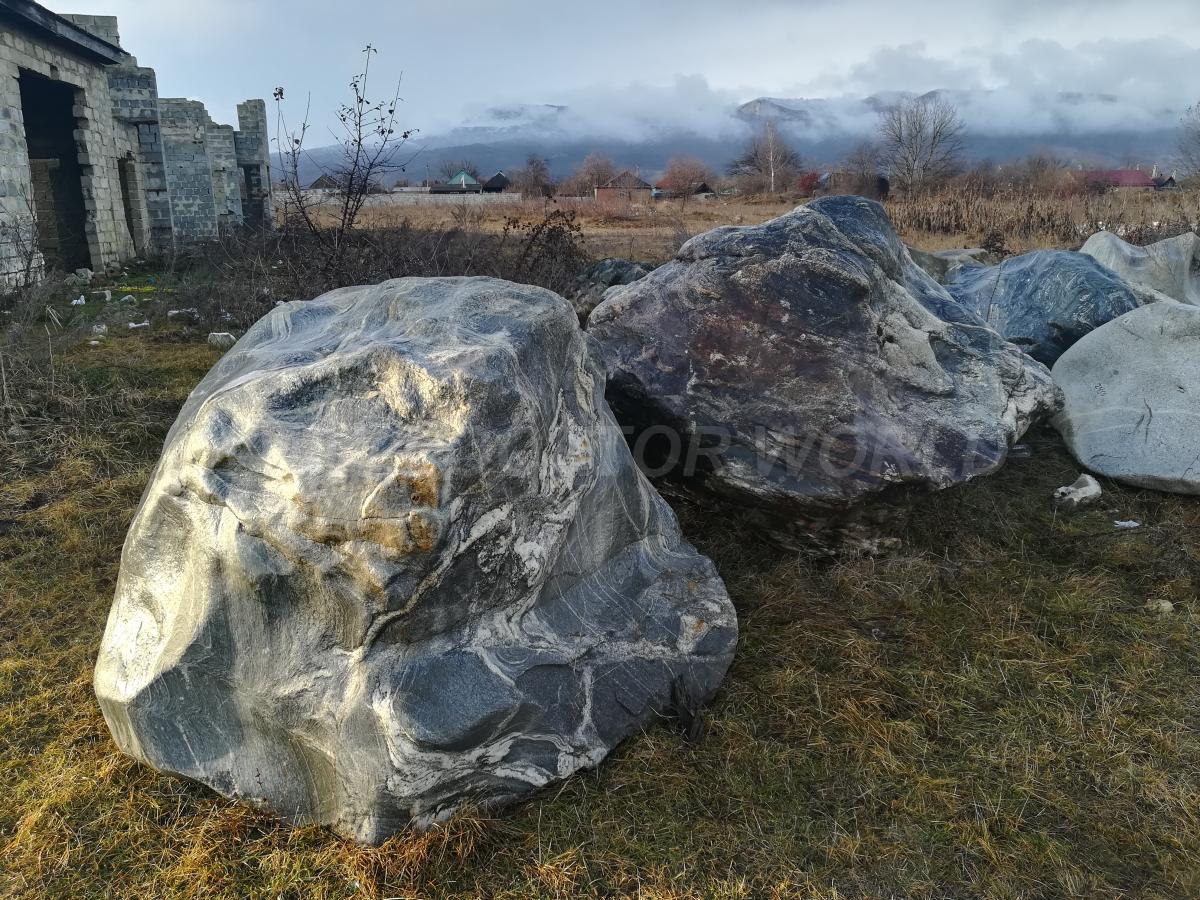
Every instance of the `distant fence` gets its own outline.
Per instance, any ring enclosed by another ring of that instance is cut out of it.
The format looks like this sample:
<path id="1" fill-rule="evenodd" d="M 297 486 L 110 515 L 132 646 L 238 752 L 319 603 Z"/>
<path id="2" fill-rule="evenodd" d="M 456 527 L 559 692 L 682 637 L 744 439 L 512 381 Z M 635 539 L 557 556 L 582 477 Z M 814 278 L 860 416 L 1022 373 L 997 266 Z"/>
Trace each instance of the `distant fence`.
<path id="1" fill-rule="evenodd" d="M 365 205 L 375 207 L 421 206 L 490 205 L 520 204 L 523 199 L 522 194 L 513 192 L 499 193 L 457 193 L 437 194 L 413 191 L 401 191 L 392 193 L 372 195 L 367 198 Z M 332 206 L 339 202 L 336 194 L 317 191 L 304 191 L 304 198 L 307 203 L 322 204 L 326 201 Z M 277 187 L 277 196 L 286 203 L 287 194 Z"/>

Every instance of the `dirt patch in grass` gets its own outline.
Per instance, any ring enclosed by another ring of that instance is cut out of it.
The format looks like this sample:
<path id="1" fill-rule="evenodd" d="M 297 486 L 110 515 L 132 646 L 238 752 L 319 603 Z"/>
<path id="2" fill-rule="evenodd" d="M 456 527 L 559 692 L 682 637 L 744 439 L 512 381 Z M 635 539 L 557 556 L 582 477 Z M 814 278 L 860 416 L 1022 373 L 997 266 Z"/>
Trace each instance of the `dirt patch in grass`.
<path id="1" fill-rule="evenodd" d="M 318 828 L 289 828 L 197 786 L 135 764 L 115 751 L 91 694 L 91 669 L 114 587 L 123 536 L 175 411 L 217 354 L 207 347 L 130 338 L 117 346 L 73 350 L 69 377 L 123 397 L 105 421 L 72 430 L 63 421 L 32 422 L 20 446 L 0 434 L 0 796 L 0 896 L 157 897 L 710 896 L 1184 896 L 1200 894 L 1200 741 L 1196 705 L 1200 501 L 1106 486 L 1105 502 L 1076 518 L 1055 516 L 1050 493 L 1076 478 L 1077 468 L 1051 433 L 1034 435 L 1032 458 L 919 505 L 905 529 L 905 550 L 888 557 L 816 562 L 771 551 L 733 521 L 682 509 L 686 531 L 718 563 L 740 612 L 742 636 L 736 663 L 708 718 L 706 738 L 694 747 L 664 727 L 630 740 L 604 765 L 495 818 L 465 816 L 423 835 L 400 835 L 380 850 L 359 849 Z M 1170 615 L 1147 611 L 1148 600 L 1172 602 Z M 1116 519 L 1142 522 L 1136 531 L 1117 532 Z"/>

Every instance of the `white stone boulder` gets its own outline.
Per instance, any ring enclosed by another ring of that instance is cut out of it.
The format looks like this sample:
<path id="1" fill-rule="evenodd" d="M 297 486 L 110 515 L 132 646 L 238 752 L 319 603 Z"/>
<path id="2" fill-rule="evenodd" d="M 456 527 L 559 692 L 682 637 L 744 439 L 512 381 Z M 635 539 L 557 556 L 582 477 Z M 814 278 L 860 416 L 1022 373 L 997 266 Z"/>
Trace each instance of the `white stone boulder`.
<path id="1" fill-rule="evenodd" d="M 1054 497 L 1057 507 L 1067 511 L 1074 511 L 1094 504 L 1100 500 L 1103 495 L 1101 484 L 1091 475 L 1084 472 L 1072 485 L 1060 487 L 1055 492 Z"/>
<path id="2" fill-rule="evenodd" d="M 1200 494 L 1200 308 L 1178 303 L 1158 303 L 1137 309 L 1092 332 L 1067 351 L 1053 368 L 1053 378 L 1065 395 L 1065 407 L 1054 421 L 1072 453 L 1088 470 L 1132 485 L 1185 494 Z"/>
<path id="3" fill-rule="evenodd" d="M 1111 232 L 1103 231 L 1091 236 L 1081 250 L 1131 283 L 1159 293 L 1179 302 L 1200 306 L 1200 236 L 1190 232 L 1145 246 L 1132 245 Z"/>
<path id="4" fill-rule="evenodd" d="M 407 824 L 428 825 L 467 805 L 493 806 L 518 799 L 599 761 L 627 736 L 673 715 L 685 720 L 716 691 L 735 650 L 736 616 L 715 567 L 682 539 L 674 514 L 639 472 L 603 397 L 604 376 L 567 300 L 545 290 L 489 279 L 402 279 L 278 307 L 252 328 L 194 390 L 174 425 L 126 540 L 115 599 L 97 661 L 94 689 L 120 749 L 161 770 L 183 775 L 297 821 L 320 822 L 362 842 L 377 843 Z"/>

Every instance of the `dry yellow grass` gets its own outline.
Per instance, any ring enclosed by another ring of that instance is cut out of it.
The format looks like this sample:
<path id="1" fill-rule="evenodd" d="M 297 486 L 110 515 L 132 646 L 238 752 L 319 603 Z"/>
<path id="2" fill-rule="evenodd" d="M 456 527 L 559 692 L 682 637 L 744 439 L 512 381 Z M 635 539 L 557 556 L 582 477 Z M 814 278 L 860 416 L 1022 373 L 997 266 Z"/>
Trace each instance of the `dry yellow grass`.
<path id="1" fill-rule="evenodd" d="M 289 828 L 200 787 L 137 765 L 115 751 L 90 691 L 91 668 L 113 591 L 124 534 L 176 410 L 217 352 L 176 332 L 160 332 L 74 348 L 59 362 L 53 385 L 26 380 L 17 398 L 23 433 L 0 428 L 0 797 L 0 896 L 40 897 L 693 897 L 1200 896 L 1200 716 L 1194 701 L 1200 629 L 1200 501 L 1107 486 L 1103 505 L 1076 518 L 1055 516 L 1049 495 L 1079 472 L 1052 433 L 1036 434 L 1034 458 L 919 505 L 901 531 L 905 548 L 894 556 L 817 562 L 771 550 L 737 522 L 682 508 L 685 531 L 720 567 L 739 611 L 742 633 L 736 664 L 709 714 L 706 740 L 694 747 L 666 729 L 654 729 L 624 744 L 605 765 L 510 811 L 463 817 L 425 834 L 401 834 L 380 849 L 360 849 L 317 828 Z M 668 236 L 618 217 L 607 224 L 584 219 L 597 242 L 630 240 L 634 257 L 648 257 Z M 787 207 L 694 206 L 687 209 L 689 231 L 709 227 L 700 216 L 761 221 Z M 1114 519 L 1140 520 L 1140 531 L 1116 532 Z M 1147 611 L 1147 601 L 1172 601 L 1169 616 Z M 978 234 L 947 237 L 950 246 L 972 244 Z"/>
<path id="2" fill-rule="evenodd" d="M 501 232 L 509 220 L 537 221 L 556 208 L 571 211 L 583 229 L 585 246 L 597 258 L 613 256 L 661 263 L 670 258 L 684 239 L 725 224 L 758 224 L 792 209 L 796 203 L 779 199 L 725 199 L 681 201 L 658 201 L 646 204 L 600 203 L 588 199 L 556 198 L 551 200 L 480 203 L 457 201 L 450 197 L 439 203 L 403 203 L 384 196 L 364 207 L 358 224 L 368 228 L 395 227 L 406 221 L 415 228 L 435 229 L 470 228 L 493 234 Z M 319 220 L 329 222 L 333 208 L 323 210 Z"/>
<path id="3" fill-rule="evenodd" d="M 1090 234 L 1101 228 L 1111 228 L 1137 242 L 1200 226 L 1200 195 L 1195 192 L 1124 192 L 1056 198 L 1018 192 L 989 198 L 958 189 L 913 200 L 895 198 L 885 204 L 903 239 L 930 251 L 978 246 L 999 234 L 1010 254 L 1046 248 L 1077 249 Z M 487 233 L 500 233 L 508 220 L 538 221 L 553 209 L 572 210 L 583 229 L 586 248 L 596 257 L 614 256 L 660 263 L 670 258 L 684 239 L 720 225 L 755 225 L 786 212 L 805 200 L 791 197 L 750 197 L 644 203 L 598 203 L 589 199 L 557 198 L 552 200 L 475 203 L 446 199 L 440 203 L 405 203 L 385 196 L 364 208 L 360 222 L 363 227 L 390 227 L 405 221 L 420 229 L 472 228 Z"/>
<path id="4" fill-rule="evenodd" d="M 642 897 L 1113 896 L 1179 897 L 1200 894 L 1200 723 L 1196 703 L 1200 502 L 1109 486 L 1104 505 L 1078 518 L 1055 517 L 1049 495 L 1078 471 L 1051 434 L 1036 437 L 1034 458 L 919 506 L 904 529 L 905 551 L 887 558 L 818 563 L 770 550 L 734 522 L 684 508 L 685 529 L 719 564 L 739 611 L 743 633 L 735 665 L 708 718 L 707 737 L 697 747 L 660 728 L 629 741 L 604 765 L 502 815 L 462 817 L 429 833 L 398 836 L 381 849 L 359 849 L 317 828 L 290 828 L 178 778 L 160 775 L 118 754 L 90 694 L 91 667 L 116 578 L 121 541 L 174 410 L 214 359 L 214 351 L 164 334 L 75 350 L 59 377 L 105 387 L 124 398 L 103 428 L 68 429 L 51 417 L 18 443 L 0 436 L 0 811 L 0 895 L 23 897 Z M 1176 612 L 1162 617 L 1144 609 L 1150 599 L 1171 599 Z M 1140 532 L 1114 532 L 1116 518 L 1144 522 Z"/>

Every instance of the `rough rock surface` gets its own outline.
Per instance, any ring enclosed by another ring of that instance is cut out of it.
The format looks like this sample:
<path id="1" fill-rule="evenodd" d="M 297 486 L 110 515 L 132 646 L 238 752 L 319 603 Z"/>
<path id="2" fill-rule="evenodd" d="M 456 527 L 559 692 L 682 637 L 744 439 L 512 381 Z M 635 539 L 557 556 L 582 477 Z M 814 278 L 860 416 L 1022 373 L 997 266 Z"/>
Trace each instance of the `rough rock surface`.
<path id="1" fill-rule="evenodd" d="M 410 821 L 428 825 L 467 803 L 492 805 L 515 799 L 601 760 L 623 738 L 666 715 L 689 713 L 713 694 L 733 656 L 736 616 L 713 564 L 682 539 L 673 512 L 638 471 L 603 397 L 604 375 L 567 302 L 551 292 L 490 279 L 404 279 L 280 306 L 253 327 L 196 388 L 174 426 L 126 541 L 117 589 L 96 668 L 95 691 L 121 749 L 157 768 L 200 780 L 227 796 L 248 799 L 291 819 L 325 823 L 360 841 L 376 843 Z"/>
<path id="2" fill-rule="evenodd" d="M 666 470 L 749 511 L 779 540 L 793 544 L 798 526 L 820 539 L 830 528 L 852 538 L 862 502 L 907 488 L 942 489 L 996 469 L 1033 420 L 1057 409 L 1058 399 L 1047 370 L 1010 345 L 957 303 L 911 260 L 879 204 L 861 198 L 827 197 L 759 226 L 721 228 L 690 240 L 674 260 L 635 284 L 614 290 L 589 319 L 589 330 L 601 342 L 609 369 L 609 397 L 620 420 L 641 433 L 633 445 L 652 467 Z"/>
<path id="3" fill-rule="evenodd" d="M 617 258 L 607 258 L 598 261 L 588 268 L 580 277 L 571 296 L 571 301 L 579 317 L 581 324 L 585 322 L 593 309 L 602 302 L 607 291 L 614 286 L 630 284 L 644 277 L 653 269 L 653 265 Z"/>
<path id="4" fill-rule="evenodd" d="M 1081 250 L 1131 283 L 1158 292 L 1179 302 L 1200 306 L 1200 237 L 1191 232 L 1142 247 L 1130 244 L 1111 232 L 1099 232 L 1088 239 Z"/>
<path id="5" fill-rule="evenodd" d="M 1053 369 L 1054 378 L 1064 392 L 1066 404 L 1055 423 L 1078 462 L 1094 472 L 1137 486 L 1188 494 L 1200 494 L 1200 307 L 1161 303 L 1140 308 L 1093 332 L 1065 353 Z"/>
<path id="6" fill-rule="evenodd" d="M 233 334 L 226 332 L 211 332 L 207 338 L 207 343 L 219 349 L 225 350 L 233 347 L 236 343 L 236 338 Z"/>
<path id="7" fill-rule="evenodd" d="M 957 301 L 982 318 L 1003 336 L 1046 365 L 1052 365 L 1064 351 L 1090 331 L 1142 305 L 1145 301 L 1120 277 L 1084 254 L 1062 251 L 1035 251 L 990 267 L 958 267 L 947 275 L 946 288 Z"/>
<path id="8" fill-rule="evenodd" d="M 909 253 L 915 263 L 938 282 L 943 283 L 951 270 L 959 266 L 976 267 L 990 266 L 1000 261 L 997 257 L 984 248 L 953 249 L 937 251 L 925 251 L 908 245 Z"/>

